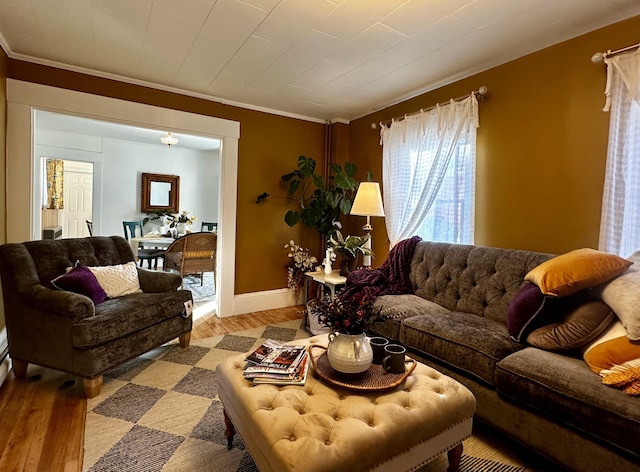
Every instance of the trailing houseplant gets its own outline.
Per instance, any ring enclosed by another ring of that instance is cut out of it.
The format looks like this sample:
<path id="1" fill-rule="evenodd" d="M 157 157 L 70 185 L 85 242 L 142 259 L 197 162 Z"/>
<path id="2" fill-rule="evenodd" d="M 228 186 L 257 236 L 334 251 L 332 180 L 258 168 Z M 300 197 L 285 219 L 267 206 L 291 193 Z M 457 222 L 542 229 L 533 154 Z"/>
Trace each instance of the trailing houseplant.
<path id="1" fill-rule="evenodd" d="M 322 235 L 325 241 L 340 227 L 339 219 L 341 214 L 346 215 L 350 212 L 358 184 L 354 177 L 356 172 L 356 165 L 348 162 L 344 164 L 344 168 L 336 163 L 330 163 L 331 174 L 325 178 L 316 173 L 316 162 L 312 157 L 298 156 L 297 169 L 280 177 L 282 181 L 287 187 L 287 195 L 283 197 L 273 197 L 293 200 L 299 204 L 299 209 L 287 211 L 284 217 L 285 222 L 292 227 L 301 222 L 306 226 L 314 229 Z M 265 192 L 257 197 L 256 203 L 262 203 L 271 195 Z"/>

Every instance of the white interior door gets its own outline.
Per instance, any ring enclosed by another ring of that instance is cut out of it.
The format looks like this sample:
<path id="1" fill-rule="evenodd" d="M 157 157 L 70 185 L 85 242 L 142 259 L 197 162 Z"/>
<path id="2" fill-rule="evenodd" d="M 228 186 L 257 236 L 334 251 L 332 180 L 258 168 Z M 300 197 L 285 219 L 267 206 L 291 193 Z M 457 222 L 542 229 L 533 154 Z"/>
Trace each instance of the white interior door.
<path id="1" fill-rule="evenodd" d="M 92 202 L 93 180 L 92 164 L 88 163 L 64 160 L 64 173 L 63 196 L 64 200 L 63 225 L 63 237 L 68 238 L 82 237 L 89 236 L 86 220 L 92 221 Z"/>

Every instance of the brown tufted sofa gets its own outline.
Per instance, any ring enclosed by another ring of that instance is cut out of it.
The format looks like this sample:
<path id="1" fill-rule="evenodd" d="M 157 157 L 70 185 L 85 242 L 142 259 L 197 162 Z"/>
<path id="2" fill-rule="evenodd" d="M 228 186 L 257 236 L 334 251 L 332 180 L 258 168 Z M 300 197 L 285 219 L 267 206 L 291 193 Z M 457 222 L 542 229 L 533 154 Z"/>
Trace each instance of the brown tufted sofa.
<path id="1" fill-rule="evenodd" d="M 0 245 L 0 268 L 9 351 L 16 377 L 24 377 L 29 362 L 78 375 L 84 379 L 85 392 L 89 398 L 98 395 L 102 382 L 102 374 L 107 370 L 177 337 L 182 347 L 189 345 L 192 319 L 185 309 L 185 302 L 192 300 L 191 291 L 179 290 L 182 278 L 175 274 L 151 271 L 137 268 L 141 292 L 108 299 L 96 305 L 86 296 L 53 288 L 51 281 L 62 274 L 77 261 L 88 266 L 110 266 L 134 261 L 132 249 L 128 242 L 120 236 L 33 241 Z"/>
<path id="2" fill-rule="evenodd" d="M 384 295 L 375 300 L 377 306 L 392 308 L 401 317 L 375 324 L 373 331 L 406 345 L 412 356 L 461 382 L 473 392 L 477 400 L 476 418 L 498 429 L 566 469 L 582 471 L 640 471 L 640 399 L 603 385 L 578 354 L 560 354 L 539 349 L 516 342 L 509 335 L 506 325 L 506 313 L 512 299 L 524 283 L 524 277 L 532 268 L 549 259 L 552 255 L 527 251 L 422 241 L 417 245 L 411 263 L 410 276 L 415 293 L 406 295 Z"/>

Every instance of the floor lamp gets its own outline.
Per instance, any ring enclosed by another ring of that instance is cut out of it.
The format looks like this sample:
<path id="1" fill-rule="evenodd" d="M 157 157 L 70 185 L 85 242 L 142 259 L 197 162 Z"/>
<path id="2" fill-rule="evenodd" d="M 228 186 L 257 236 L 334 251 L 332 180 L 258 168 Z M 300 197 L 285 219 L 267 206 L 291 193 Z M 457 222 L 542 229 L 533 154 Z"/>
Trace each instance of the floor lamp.
<path id="1" fill-rule="evenodd" d="M 372 227 L 370 223 L 370 217 L 385 217 L 379 182 L 360 182 L 352 207 L 350 215 L 367 216 L 367 223 L 362 227 L 368 237 L 366 246 L 369 250 L 372 247 L 371 236 Z M 363 256 L 363 267 L 371 267 L 371 256 Z"/>

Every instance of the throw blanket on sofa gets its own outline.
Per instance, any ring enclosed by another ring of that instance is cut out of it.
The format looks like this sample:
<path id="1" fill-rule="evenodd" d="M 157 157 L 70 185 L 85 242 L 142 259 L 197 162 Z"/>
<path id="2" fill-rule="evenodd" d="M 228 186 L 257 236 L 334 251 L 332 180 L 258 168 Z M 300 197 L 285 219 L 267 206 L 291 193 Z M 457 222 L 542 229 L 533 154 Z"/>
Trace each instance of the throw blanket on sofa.
<path id="1" fill-rule="evenodd" d="M 374 298 L 378 296 L 390 294 L 403 294 L 412 292 L 412 285 L 409 277 L 411 260 L 417 243 L 422 240 L 418 235 L 398 242 L 390 251 L 387 260 L 377 269 L 359 269 L 348 274 L 345 287 L 340 293 L 340 298 L 345 299 L 361 298 L 365 296 Z"/>

